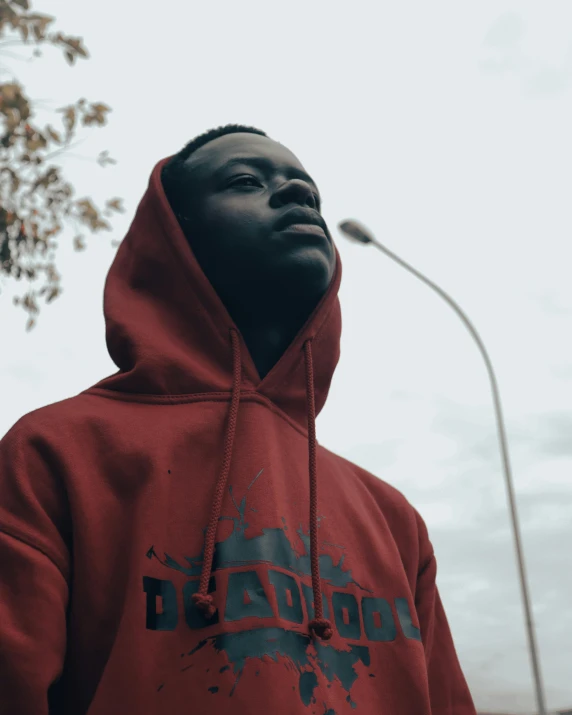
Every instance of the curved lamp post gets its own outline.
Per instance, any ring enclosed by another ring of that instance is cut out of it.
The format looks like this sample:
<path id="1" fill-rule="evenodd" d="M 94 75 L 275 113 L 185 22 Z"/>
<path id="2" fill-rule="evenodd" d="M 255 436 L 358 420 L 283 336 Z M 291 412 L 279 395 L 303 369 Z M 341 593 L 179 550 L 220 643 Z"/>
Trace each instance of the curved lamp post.
<path id="1" fill-rule="evenodd" d="M 374 245 L 433 289 L 455 310 L 470 332 L 477 344 L 485 361 L 491 383 L 496 414 L 499 438 L 502 453 L 504 472 L 512 522 L 526 622 L 530 654 L 535 684 L 538 715 L 547 715 L 534 628 L 527 583 L 515 498 L 506 437 L 497 382 L 490 359 L 482 341 L 473 325 L 458 305 L 443 290 L 380 243 L 375 238 L 368 230 L 355 220 L 344 220 L 338 224 L 338 228 L 350 240 L 361 243 Z"/>

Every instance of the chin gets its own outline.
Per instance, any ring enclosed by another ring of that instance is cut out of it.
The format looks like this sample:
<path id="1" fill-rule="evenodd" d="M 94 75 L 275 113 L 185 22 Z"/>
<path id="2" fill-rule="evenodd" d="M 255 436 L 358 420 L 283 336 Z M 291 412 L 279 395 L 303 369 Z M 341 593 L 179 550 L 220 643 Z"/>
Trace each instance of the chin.
<path id="1" fill-rule="evenodd" d="M 316 298 L 320 299 L 329 286 L 333 276 L 335 267 L 335 259 L 333 260 L 322 250 L 313 250 L 292 263 L 282 275 L 283 285 L 288 288 L 288 292 L 301 297 L 304 293 L 310 299 Z"/>

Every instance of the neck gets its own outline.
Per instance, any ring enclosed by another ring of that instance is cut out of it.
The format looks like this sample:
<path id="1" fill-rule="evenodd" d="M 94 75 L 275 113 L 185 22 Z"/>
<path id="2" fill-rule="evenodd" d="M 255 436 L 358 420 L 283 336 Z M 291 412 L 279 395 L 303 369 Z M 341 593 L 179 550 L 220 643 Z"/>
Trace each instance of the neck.
<path id="1" fill-rule="evenodd" d="M 274 310 L 268 310 L 268 305 L 262 306 L 248 306 L 244 304 L 229 311 L 244 339 L 261 379 L 265 377 L 279 360 L 290 345 L 310 315 L 318 301 L 311 305 L 288 305 L 274 306 Z"/>

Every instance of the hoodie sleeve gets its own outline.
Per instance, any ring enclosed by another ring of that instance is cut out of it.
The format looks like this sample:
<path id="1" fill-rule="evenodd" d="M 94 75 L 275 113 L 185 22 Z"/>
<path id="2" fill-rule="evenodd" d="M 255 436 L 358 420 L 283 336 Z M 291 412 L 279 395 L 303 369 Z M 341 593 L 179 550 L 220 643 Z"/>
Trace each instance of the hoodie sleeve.
<path id="1" fill-rule="evenodd" d="M 476 715 L 476 710 L 456 652 L 451 632 L 436 583 L 437 563 L 425 524 L 419 513 L 415 511 L 418 524 L 420 542 L 419 567 L 415 596 L 415 605 L 419 620 L 422 641 L 425 651 L 430 693 L 432 715 Z"/>
<path id="2" fill-rule="evenodd" d="M 1 711 L 13 715 L 48 715 L 48 690 L 61 674 L 66 650 L 66 613 L 69 591 L 69 554 L 63 535 L 66 522 L 64 500 L 54 475 L 53 455 L 46 440 L 31 435 L 21 419 L 0 441 L 0 694 Z"/>

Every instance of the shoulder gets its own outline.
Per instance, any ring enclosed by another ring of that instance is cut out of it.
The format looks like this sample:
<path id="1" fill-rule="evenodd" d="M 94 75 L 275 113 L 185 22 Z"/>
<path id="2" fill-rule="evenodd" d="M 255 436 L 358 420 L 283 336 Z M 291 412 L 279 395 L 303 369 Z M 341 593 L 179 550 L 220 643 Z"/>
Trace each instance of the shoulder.
<path id="1" fill-rule="evenodd" d="M 0 441 L 4 448 L 9 445 L 14 448 L 25 445 L 62 444 L 76 433 L 82 417 L 88 410 L 85 396 L 81 394 L 33 410 L 25 414 L 17 420 L 3 436 Z"/>
<path id="2" fill-rule="evenodd" d="M 425 562 L 433 552 L 426 525 L 424 520 L 418 511 L 401 491 L 386 481 L 347 459 L 324 448 L 324 453 L 330 461 L 332 471 L 337 472 L 346 490 L 354 489 L 366 495 L 367 501 L 376 507 L 387 524 L 402 554 L 408 561 Z"/>

